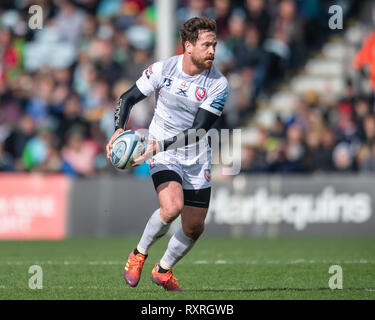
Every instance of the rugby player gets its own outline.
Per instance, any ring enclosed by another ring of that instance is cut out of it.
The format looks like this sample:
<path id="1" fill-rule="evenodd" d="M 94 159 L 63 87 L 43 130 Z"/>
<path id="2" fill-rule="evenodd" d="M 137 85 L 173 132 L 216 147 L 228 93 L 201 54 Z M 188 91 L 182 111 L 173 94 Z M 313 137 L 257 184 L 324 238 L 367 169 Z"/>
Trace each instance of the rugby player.
<path id="1" fill-rule="evenodd" d="M 147 68 L 133 86 L 120 97 L 115 113 L 115 132 L 106 146 L 107 155 L 109 159 L 113 140 L 123 132 L 130 112 L 134 105 L 154 92 L 156 93 L 156 102 L 154 115 L 150 125 L 148 138 L 142 137 L 147 143 L 146 149 L 140 158 L 135 159 L 134 167 L 150 159 L 149 166 L 152 179 L 161 205 L 150 217 L 138 245 L 129 255 L 124 270 L 124 279 L 128 285 L 135 287 L 139 282 L 143 266 L 149 250 L 153 243 L 167 233 L 171 223 L 181 214 L 181 228 L 171 237 L 164 255 L 154 267 L 151 274 L 151 280 L 169 291 L 182 291 L 171 270 L 180 259 L 187 254 L 204 230 L 204 222 L 209 206 L 211 187 L 211 151 L 207 137 L 204 133 L 208 131 L 222 113 L 228 92 L 228 81 L 213 64 L 216 44 L 216 20 L 204 17 L 196 18 L 185 21 L 180 30 L 183 49 L 183 54 L 156 62 Z M 203 140 L 204 148 L 196 153 L 192 152 Z M 191 134 L 196 134 L 195 138 L 191 139 Z"/>

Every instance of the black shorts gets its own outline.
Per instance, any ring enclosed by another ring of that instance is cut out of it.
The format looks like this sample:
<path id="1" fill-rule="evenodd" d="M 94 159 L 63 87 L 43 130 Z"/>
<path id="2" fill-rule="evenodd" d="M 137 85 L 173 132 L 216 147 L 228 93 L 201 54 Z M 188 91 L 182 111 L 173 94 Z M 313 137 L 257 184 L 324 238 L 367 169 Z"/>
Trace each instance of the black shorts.
<path id="1" fill-rule="evenodd" d="M 209 206 L 211 191 L 211 187 L 207 188 L 195 190 L 193 189 L 183 189 L 184 199 L 184 205 L 192 206 L 197 207 L 204 208 L 208 208 Z M 155 191 L 159 185 L 165 182 L 172 181 L 176 181 L 182 185 L 182 180 L 179 174 L 172 170 L 164 170 L 156 172 L 152 175 L 152 179 L 154 184 Z"/>

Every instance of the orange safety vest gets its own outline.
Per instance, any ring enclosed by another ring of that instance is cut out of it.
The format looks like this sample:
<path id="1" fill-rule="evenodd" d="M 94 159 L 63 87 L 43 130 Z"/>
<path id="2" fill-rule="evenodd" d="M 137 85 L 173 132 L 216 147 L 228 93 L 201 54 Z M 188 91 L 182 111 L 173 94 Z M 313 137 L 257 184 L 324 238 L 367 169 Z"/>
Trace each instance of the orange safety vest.
<path id="1" fill-rule="evenodd" d="M 353 64 L 354 68 L 359 69 L 365 65 L 365 64 L 369 64 L 370 72 L 370 84 L 373 90 L 375 91 L 375 31 L 374 31 L 367 37 L 366 37 L 361 48 L 353 60 Z"/>

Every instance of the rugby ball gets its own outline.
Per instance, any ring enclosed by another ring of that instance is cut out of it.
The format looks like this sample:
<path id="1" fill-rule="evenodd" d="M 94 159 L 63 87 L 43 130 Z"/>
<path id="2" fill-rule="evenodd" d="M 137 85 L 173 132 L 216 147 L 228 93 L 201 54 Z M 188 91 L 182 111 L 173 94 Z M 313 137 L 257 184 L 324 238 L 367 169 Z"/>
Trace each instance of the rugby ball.
<path id="1" fill-rule="evenodd" d="M 144 151 L 146 147 L 146 142 L 141 140 L 142 136 L 138 132 L 131 130 L 127 130 L 119 135 L 113 142 L 110 156 L 110 160 L 113 166 L 119 169 L 126 169 L 130 168 L 134 160 L 141 156 Z"/>

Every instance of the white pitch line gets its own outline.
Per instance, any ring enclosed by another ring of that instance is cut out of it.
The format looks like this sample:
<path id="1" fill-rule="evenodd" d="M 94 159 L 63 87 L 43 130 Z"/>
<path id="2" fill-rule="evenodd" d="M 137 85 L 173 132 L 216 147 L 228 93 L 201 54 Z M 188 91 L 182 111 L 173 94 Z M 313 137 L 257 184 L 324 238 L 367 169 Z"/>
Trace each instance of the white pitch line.
<path id="1" fill-rule="evenodd" d="M 227 264 L 229 263 L 225 260 L 218 260 L 214 262 L 216 263 L 214 264 Z"/>
<path id="2" fill-rule="evenodd" d="M 303 259 L 296 259 L 298 260 L 294 260 L 290 262 L 292 264 L 296 264 L 303 263 L 307 262 Z"/>
<path id="3" fill-rule="evenodd" d="M 193 263 L 195 264 L 208 264 L 210 263 L 206 260 L 198 260 Z"/>

